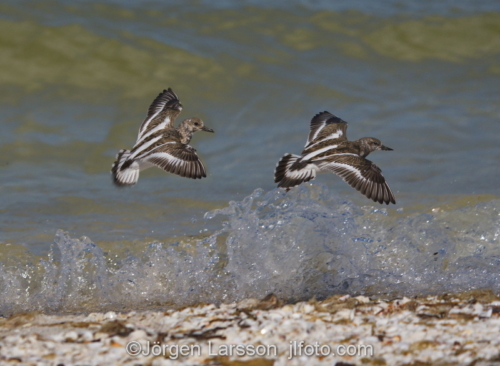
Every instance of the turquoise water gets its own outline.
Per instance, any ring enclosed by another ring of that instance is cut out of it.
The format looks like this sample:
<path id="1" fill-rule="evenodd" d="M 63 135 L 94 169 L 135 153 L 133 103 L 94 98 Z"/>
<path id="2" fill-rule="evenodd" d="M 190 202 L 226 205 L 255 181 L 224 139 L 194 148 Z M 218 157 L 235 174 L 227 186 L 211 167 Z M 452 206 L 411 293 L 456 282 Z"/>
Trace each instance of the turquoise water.
<path id="1" fill-rule="evenodd" d="M 0 314 L 35 309 L 46 311 L 82 311 L 116 307 L 115 298 L 123 308 L 180 305 L 201 301 L 227 301 L 274 292 L 290 300 L 342 292 L 372 294 L 413 294 L 486 288 L 498 291 L 499 180 L 500 88 L 500 6 L 492 0 L 460 5 L 453 2 L 272 2 L 152 2 L 146 6 L 128 2 L 6 1 L 0 4 L 0 118 L 3 132 L 0 136 L 0 288 L 6 295 L 0 302 Z M 312 115 L 326 109 L 349 122 L 348 138 L 376 137 L 395 151 L 369 155 L 382 170 L 397 199 L 397 206 L 376 205 L 332 175 L 320 175 L 314 182 L 284 194 L 273 183 L 274 165 L 285 152 L 299 153 L 304 145 Z M 208 178 L 194 182 L 153 169 L 142 172 L 138 185 L 124 190 L 112 186 L 109 171 L 117 150 L 132 147 L 150 102 L 166 87 L 172 87 L 185 106 L 179 118 L 200 117 L 216 134 L 197 133 L 192 141 L 207 168 Z"/>

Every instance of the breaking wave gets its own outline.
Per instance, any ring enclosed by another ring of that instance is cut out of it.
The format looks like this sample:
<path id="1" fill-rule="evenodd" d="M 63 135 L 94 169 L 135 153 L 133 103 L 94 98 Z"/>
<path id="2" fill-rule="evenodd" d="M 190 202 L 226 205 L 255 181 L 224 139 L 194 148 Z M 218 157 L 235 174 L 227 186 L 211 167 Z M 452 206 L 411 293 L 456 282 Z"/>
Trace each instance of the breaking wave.
<path id="1" fill-rule="evenodd" d="M 205 213 L 205 220 L 221 220 L 220 229 L 197 237 L 185 237 L 180 241 L 167 243 L 155 242 L 146 246 L 140 255 L 129 254 L 121 256 L 105 251 L 89 238 L 74 239 L 59 229 L 49 255 L 41 259 L 35 258 L 21 266 L 0 264 L 0 314 L 5 315 L 27 311 L 59 312 L 151 309 L 168 306 L 181 306 L 203 302 L 228 302 L 250 297 L 262 297 L 271 292 L 288 301 L 323 297 L 340 293 L 386 296 L 419 295 L 480 289 L 500 290 L 500 248 L 498 244 L 500 232 L 500 199 L 468 207 L 424 213 L 389 212 L 384 208 L 369 206 L 359 207 L 350 202 L 334 196 L 323 185 L 304 185 L 287 194 L 279 190 L 264 192 L 259 188 L 240 202 L 231 201 L 227 207 Z"/>

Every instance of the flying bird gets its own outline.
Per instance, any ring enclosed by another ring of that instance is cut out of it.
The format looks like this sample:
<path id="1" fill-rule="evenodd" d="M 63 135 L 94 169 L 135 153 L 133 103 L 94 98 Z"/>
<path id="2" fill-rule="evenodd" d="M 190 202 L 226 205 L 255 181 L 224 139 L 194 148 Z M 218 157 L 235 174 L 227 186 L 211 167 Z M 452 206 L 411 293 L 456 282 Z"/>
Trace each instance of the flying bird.
<path id="1" fill-rule="evenodd" d="M 326 111 L 316 114 L 311 121 L 309 135 L 304 149 L 301 155 L 285 154 L 278 163 L 275 170 L 275 182 L 278 186 L 288 190 L 305 182 L 315 179 L 318 172 L 332 172 L 338 175 L 351 186 L 373 201 L 381 203 L 396 203 L 394 196 L 382 173 L 381 169 L 372 162 L 365 158 L 372 152 L 378 150 L 391 151 L 392 149 L 383 145 L 380 140 L 372 137 L 367 137 L 354 141 L 347 141 L 346 132 L 348 123 L 336 116 Z"/>
<path id="2" fill-rule="evenodd" d="M 118 186 L 129 186 L 137 183 L 140 171 L 151 167 L 156 166 L 170 173 L 189 178 L 196 179 L 206 178 L 206 171 L 195 150 L 189 143 L 194 133 L 198 131 L 215 132 L 206 126 L 201 119 L 194 117 L 183 120 L 176 128 L 174 124 L 175 120 L 182 110 L 182 106 L 177 95 L 169 88 L 158 95 L 149 107 L 147 116 L 140 127 L 136 143 L 131 150 L 120 150 L 112 167 L 111 173 L 114 184 Z"/>

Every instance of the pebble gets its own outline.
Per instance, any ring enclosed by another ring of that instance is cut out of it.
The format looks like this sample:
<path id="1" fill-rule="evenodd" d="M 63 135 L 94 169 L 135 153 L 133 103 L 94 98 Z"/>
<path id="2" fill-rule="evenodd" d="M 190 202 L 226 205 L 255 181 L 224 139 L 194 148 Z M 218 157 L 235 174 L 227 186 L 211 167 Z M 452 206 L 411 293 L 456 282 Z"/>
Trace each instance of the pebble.
<path id="1" fill-rule="evenodd" d="M 359 302 L 363 304 L 366 304 L 370 302 L 370 299 L 368 297 L 364 296 L 358 296 L 354 298 Z"/>
<path id="2" fill-rule="evenodd" d="M 117 318 L 117 314 L 115 312 L 111 311 L 107 312 L 104 316 L 104 319 L 113 320 Z"/>
<path id="3" fill-rule="evenodd" d="M 78 338 L 78 333 L 74 331 L 70 331 L 65 334 L 64 338 L 66 341 L 67 342 L 73 342 L 77 340 Z"/>

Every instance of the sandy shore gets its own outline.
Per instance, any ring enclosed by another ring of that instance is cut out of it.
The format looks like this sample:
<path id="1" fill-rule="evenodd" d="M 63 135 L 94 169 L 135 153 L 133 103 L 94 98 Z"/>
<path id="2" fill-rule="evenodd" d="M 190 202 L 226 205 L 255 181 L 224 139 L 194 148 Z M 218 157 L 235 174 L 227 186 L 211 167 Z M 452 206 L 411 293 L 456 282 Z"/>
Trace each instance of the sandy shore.
<path id="1" fill-rule="evenodd" d="M 70 315 L 21 314 L 8 318 L 0 318 L 0 364 L 51 365 L 301 365 L 483 365 L 500 365 L 500 299 L 489 292 L 472 293 L 411 299 L 405 298 L 388 301 L 364 297 L 336 296 L 320 302 L 314 301 L 283 305 L 273 294 L 262 300 L 249 299 L 237 303 L 218 305 L 209 304 L 162 312 L 98 313 Z"/>

